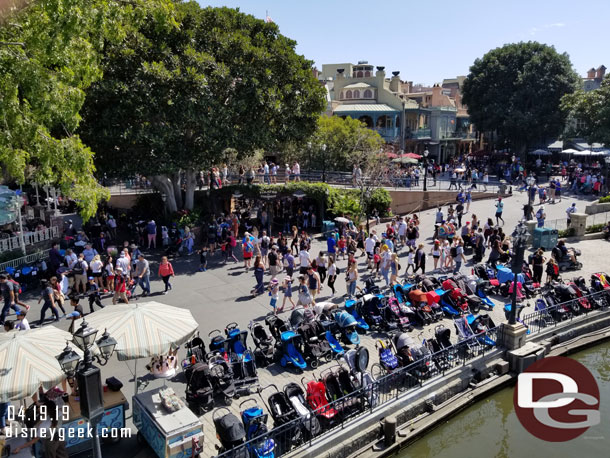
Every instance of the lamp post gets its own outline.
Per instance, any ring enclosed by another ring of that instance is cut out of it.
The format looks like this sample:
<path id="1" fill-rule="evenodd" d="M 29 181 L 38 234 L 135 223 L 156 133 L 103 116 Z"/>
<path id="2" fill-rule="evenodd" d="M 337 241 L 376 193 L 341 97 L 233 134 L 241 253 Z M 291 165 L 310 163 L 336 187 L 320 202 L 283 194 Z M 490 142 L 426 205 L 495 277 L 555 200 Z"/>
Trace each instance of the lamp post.
<path id="1" fill-rule="evenodd" d="M 517 296 L 518 274 L 522 273 L 525 249 L 529 234 L 527 227 L 523 222 L 519 222 L 512 234 L 512 238 L 514 250 L 514 256 L 512 264 L 512 271 L 514 275 L 513 284 L 513 289 L 511 301 L 511 308 L 509 318 L 509 325 L 516 325 L 517 309 Z"/>
<path id="2" fill-rule="evenodd" d="M 427 193 L 427 178 L 428 168 L 428 164 L 427 160 L 429 153 L 428 149 L 426 148 L 423 153 L 424 159 L 424 172 L 423 191 Z"/>
<path id="3" fill-rule="evenodd" d="M 79 355 L 67 344 L 63 351 L 57 358 L 62 369 L 69 379 L 76 377 L 77 386 L 80 399 L 80 408 L 83 418 L 87 419 L 93 431 L 94 453 L 95 458 L 102 458 L 100 441 L 97 429 L 104 412 L 104 406 L 102 385 L 100 369 L 93 364 L 94 359 L 101 365 L 105 365 L 113 353 L 117 342 L 105 331 L 101 338 L 95 341 L 98 331 L 92 328 L 83 320 L 80 327 L 73 333 L 73 343 L 84 352 L 84 358 L 81 360 Z M 93 356 L 91 350 L 96 343 L 101 355 Z"/>
<path id="4" fill-rule="evenodd" d="M 326 143 L 321 145 L 322 155 L 323 175 L 322 180 L 325 184 L 326 180 L 326 151 L 327 147 Z"/>
<path id="5" fill-rule="evenodd" d="M 163 203 L 164 219 L 166 216 L 166 205 L 167 195 L 163 192 L 161 192 L 161 198 Z"/>
<path id="6" fill-rule="evenodd" d="M 15 190 L 16 199 L 15 204 L 17 212 L 18 223 L 19 231 L 19 242 L 21 247 L 22 253 L 24 256 L 27 254 L 23 230 L 22 218 L 21 207 L 23 203 L 22 192 L 21 190 Z"/>
<path id="7" fill-rule="evenodd" d="M 308 142 L 307 144 L 308 148 L 308 153 L 309 158 L 308 163 L 308 173 L 312 172 L 311 171 L 312 155 L 312 142 Z M 309 180 L 310 182 L 310 179 Z"/>

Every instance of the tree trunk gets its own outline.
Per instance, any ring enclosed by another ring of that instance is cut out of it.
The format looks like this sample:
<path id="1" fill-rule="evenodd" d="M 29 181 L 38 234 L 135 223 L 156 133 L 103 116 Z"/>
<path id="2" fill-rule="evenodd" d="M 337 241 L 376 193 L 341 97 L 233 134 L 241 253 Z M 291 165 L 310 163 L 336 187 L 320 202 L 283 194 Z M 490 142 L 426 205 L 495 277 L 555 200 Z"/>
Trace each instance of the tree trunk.
<path id="1" fill-rule="evenodd" d="M 155 187 L 166 196 L 165 205 L 166 208 L 169 213 L 173 213 L 178 210 L 178 206 L 175 198 L 174 191 L 174 187 L 171 179 L 166 175 L 157 175 L 152 177 L 152 183 L 154 187 Z"/>
<path id="2" fill-rule="evenodd" d="M 183 203 L 181 183 L 181 172 L 176 172 L 171 175 L 171 181 L 173 188 L 172 192 L 174 196 L 176 204 L 178 208 L 183 208 Z"/>
<path id="3" fill-rule="evenodd" d="M 196 186 L 196 178 L 197 172 L 190 169 L 186 171 L 185 181 L 185 189 L 186 187 L 185 195 L 184 208 L 187 210 L 193 210 L 194 206 L 194 194 Z"/>

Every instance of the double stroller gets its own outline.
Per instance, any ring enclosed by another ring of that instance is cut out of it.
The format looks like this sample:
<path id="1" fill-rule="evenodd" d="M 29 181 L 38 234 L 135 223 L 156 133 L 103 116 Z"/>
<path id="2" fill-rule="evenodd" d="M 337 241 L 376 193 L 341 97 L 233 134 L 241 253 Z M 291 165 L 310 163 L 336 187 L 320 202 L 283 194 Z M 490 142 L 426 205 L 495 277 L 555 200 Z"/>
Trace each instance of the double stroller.
<path id="1" fill-rule="evenodd" d="M 267 423 L 268 416 L 256 403 L 253 399 L 247 399 L 240 404 L 240 409 L 245 405 L 254 401 L 254 406 L 241 410 L 241 418 L 244 426 L 247 445 L 246 447 L 249 452 L 251 457 L 262 458 L 274 458 L 275 441 L 267 437 L 268 430 Z"/>
<path id="2" fill-rule="evenodd" d="M 341 334 L 341 336 L 346 344 L 360 345 L 360 338 L 357 329 L 358 324 L 356 320 L 353 315 L 346 311 L 339 311 L 334 313 L 334 319 L 337 324 Z"/>
<path id="3" fill-rule="evenodd" d="M 306 441 L 318 435 L 322 430 L 318 416 L 313 411 L 306 400 L 305 392 L 303 390 L 297 383 L 291 382 L 286 385 L 283 390 L 286 397 L 294 408 L 295 411 L 302 420 L 301 424 L 303 436 Z"/>
<path id="4" fill-rule="evenodd" d="M 259 384 L 256 365 L 252 351 L 247 348 L 247 339 L 248 331 L 242 331 L 238 328 L 237 324 L 233 322 L 228 324 L 225 329 L 226 339 L 230 362 L 233 374 L 235 386 L 238 395 L 246 395 L 250 394 L 252 389 Z"/>
<path id="5" fill-rule="evenodd" d="M 325 331 L 320 322 L 315 320 L 310 322 L 304 322 L 299 326 L 298 331 L 302 338 L 303 346 L 303 354 L 310 367 L 314 369 L 318 367 L 321 360 L 332 361 L 332 352 L 331 347 L 325 336 Z"/>
<path id="6" fill-rule="evenodd" d="M 361 411 L 363 407 L 362 398 L 349 396 L 358 390 L 359 386 L 358 382 L 354 379 L 351 373 L 341 365 L 338 366 L 328 369 L 321 374 L 320 380 L 326 388 L 327 399 L 331 402 L 342 401 L 335 404 L 336 408 L 342 415 L 344 419 Z"/>
<path id="7" fill-rule="evenodd" d="M 294 406 L 284 392 L 279 390 L 276 385 L 269 385 L 259 390 L 259 396 L 264 400 L 262 393 L 271 386 L 275 391 L 267 397 L 267 406 L 273 420 L 275 433 L 273 438 L 277 449 L 280 455 L 290 450 L 293 446 L 297 446 L 303 442 L 303 436 L 300 424 L 294 423 L 290 423 L 299 418 L 299 415 Z M 291 424 L 283 428 L 279 428 L 287 424 Z"/>

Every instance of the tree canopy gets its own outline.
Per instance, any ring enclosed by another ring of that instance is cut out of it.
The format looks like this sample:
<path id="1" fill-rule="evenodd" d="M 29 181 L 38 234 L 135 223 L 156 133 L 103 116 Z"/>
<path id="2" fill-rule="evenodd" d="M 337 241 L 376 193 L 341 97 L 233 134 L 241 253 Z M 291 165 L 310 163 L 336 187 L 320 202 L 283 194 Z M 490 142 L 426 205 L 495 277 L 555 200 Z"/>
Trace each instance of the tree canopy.
<path id="1" fill-rule="evenodd" d="M 37 0 L 9 17 L 5 17 L 0 27 L 0 149 L 0 162 L 9 178 L 19 183 L 29 180 L 60 187 L 63 194 L 76 200 L 82 215 L 86 220 L 96 212 L 98 202 L 107 194 L 94 177 L 93 153 L 75 133 L 80 121 L 80 110 L 85 99 L 85 90 L 102 75 L 98 55 L 105 41 L 118 40 L 126 30 L 126 25 L 136 21 L 139 14 L 162 5 L 156 14 L 158 18 L 167 18 L 171 11 L 171 2 L 135 1 L 127 5 L 103 0 Z"/>
<path id="2" fill-rule="evenodd" d="M 319 113 L 324 109 L 324 90 L 313 75 L 311 62 L 295 52 L 295 42 L 280 34 L 277 26 L 229 8 L 201 8 L 196 2 L 176 3 L 176 28 L 166 28 L 152 17 L 121 41 L 106 45 L 103 62 L 104 78 L 92 86 L 87 96 L 81 135 L 96 152 L 96 163 L 100 170 L 112 176 L 126 176 L 138 173 L 152 178 L 155 185 L 168 195 L 169 210 L 175 210 L 181 205 L 180 172 L 186 175 L 186 208 L 192 208 L 196 172 L 225 160 L 225 151 L 229 148 L 239 156 L 247 155 L 259 149 L 272 149 L 285 142 L 303 140 L 315 130 Z"/>
<path id="3" fill-rule="evenodd" d="M 608 147 L 610 144 L 610 74 L 602 82 L 601 87 L 595 90 L 587 92 L 580 90 L 565 96 L 562 101 L 562 107 L 566 113 L 574 119 L 577 119 L 583 123 L 575 123 L 570 130 L 569 134 L 585 137 L 591 143 L 596 142 L 603 143 Z"/>
<path id="4" fill-rule="evenodd" d="M 535 42 L 521 42 L 514 44 L 508 44 L 490 51 L 474 62 L 463 85 L 463 101 L 468 107 L 470 117 L 479 131 L 496 131 L 501 139 L 508 140 L 514 152 L 521 152 L 530 147 L 562 133 L 565 121 L 565 115 L 560 108 L 561 97 L 574 91 L 579 80 L 566 53 L 559 54 L 554 47 Z"/>

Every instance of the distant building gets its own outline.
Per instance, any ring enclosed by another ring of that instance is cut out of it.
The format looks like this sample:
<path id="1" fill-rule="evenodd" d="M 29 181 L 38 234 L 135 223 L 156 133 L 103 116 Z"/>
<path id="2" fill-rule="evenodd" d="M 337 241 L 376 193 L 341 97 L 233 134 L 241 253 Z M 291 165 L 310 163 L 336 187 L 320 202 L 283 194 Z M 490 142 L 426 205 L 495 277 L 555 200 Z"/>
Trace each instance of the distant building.
<path id="1" fill-rule="evenodd" d="M 330 100 L 330 109 L 328 114 L 344 117 L 348 116 L 365 122 L 368 127 L 377 131 L 397 151 L 422 153 L 427 147 L 431 157 L 442 163 L 455 154 L 469 152 L 475 139 L 466 109 L 461 103 L 460 80 L 457 87 L 444 88 L 437 84 L 430 88 L 400 80 L 399 71 L 394 71 L 391 78 L 386 78 L 385 67 L 375 67 L 366 61 L 361 61 L 356 64 L 347 63 L 333 64 L 324 64 L 319 77 L 326 85 Z M 451 85 L 452 80 L 444 80 Z"/>
<path id="2" fill-rule="evenodd" d="M 582 78 L 582 86 L 584 91 L 587 92 L 597 89 L 601 86 L 601 83 L 604 78 L 606 69 L 605 65 L 601 65 L 596 69 L 592 68 L 587 72 L 587 76 L 584 78 Z"/>

